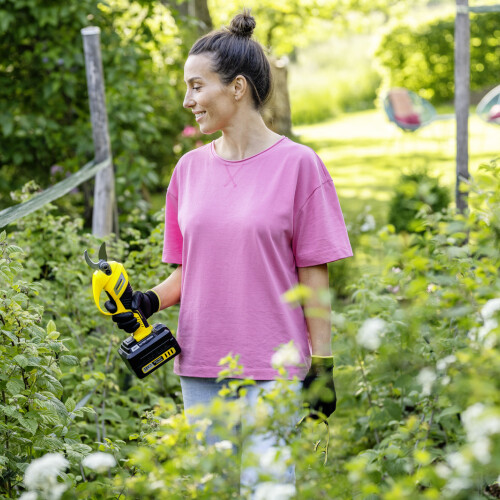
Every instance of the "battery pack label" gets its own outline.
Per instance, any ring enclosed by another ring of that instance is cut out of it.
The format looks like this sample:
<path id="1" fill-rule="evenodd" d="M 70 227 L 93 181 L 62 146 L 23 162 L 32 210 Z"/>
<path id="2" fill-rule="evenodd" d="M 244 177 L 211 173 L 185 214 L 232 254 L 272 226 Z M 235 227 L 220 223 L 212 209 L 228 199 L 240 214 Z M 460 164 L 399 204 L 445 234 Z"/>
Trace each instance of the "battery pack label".
<path id="1" fill-rule="evenodd" d="M 176 350 L 175 347 L 172 347 L 159 356 L 154 360 L 147 365 L 142 368 L 143 373 L 147 373 L 159 365 L 168 360 L 176 354 Z"/>

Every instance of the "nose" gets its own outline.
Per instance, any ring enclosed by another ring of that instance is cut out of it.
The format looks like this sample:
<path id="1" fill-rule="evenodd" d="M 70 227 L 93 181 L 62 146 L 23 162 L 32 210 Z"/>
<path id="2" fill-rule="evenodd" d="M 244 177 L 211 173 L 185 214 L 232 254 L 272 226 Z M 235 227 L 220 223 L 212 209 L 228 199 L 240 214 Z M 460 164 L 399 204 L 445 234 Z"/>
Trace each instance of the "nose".
<path id="1" fill-rule="evenodd" d="M 195 104 L 193 98 L 191 97 L 191 93 L 189 89 L 186 92 L 183 103 L 183 107 L 186 108 L 192 108 L 194 105 Z"/>

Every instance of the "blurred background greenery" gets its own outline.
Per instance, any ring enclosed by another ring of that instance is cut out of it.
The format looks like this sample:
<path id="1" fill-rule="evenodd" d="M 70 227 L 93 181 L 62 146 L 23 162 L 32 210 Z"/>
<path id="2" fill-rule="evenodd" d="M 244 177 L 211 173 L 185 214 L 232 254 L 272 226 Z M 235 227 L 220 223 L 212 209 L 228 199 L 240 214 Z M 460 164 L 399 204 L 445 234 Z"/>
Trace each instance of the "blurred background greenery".
<path id="1" fill-rule="evenodd" d="M 0 208 L 11 205 L 10 193 L 32 178 L 44 188 L 75 171 L 93 156 L 80 29 L 86 25 L 100 26 L 110 130 L 116 173 L 119 210 L 124 224 L 131 206 L 139 207 L 147 220 L 163 205 L 165 189 L 176 161 L 184 152 L 213 138 L 199 135 L 192 118 L 181 106 L 184 90 L 183 63 L 192 41 L 208 30 L 228 24 L 234 14 L 249 6 L 257 20 L 256 38 L 265 46 L 278 73 L 275 98 L 268 107 L 266 118 L 277 130 L 303 140 L 320 151 L 339 186 L 348 212 L 359 213 L 351 200 L 368 200 L 381 222 L 387 213 L 380 205 L 402 170 L 426 167 L 452 188 L 454 155 L 452 122 L 436 124 L 405 138 L 387 122 L 379 98 L 389 87 L 404 86 L 430 100 L 439 110 L 450 111 L 453 101 L 453 36 L 454 2 L 450 0 L 365 1 L 349 0 L 342 2 L 308 0 L 228 2 L 220 0 L 127 0 L 48 2 L 4 0 L 0 8 L 0 103 Z M 500 59 L 499 14 L 471 15 L 471 84 L 473 104 L 498 82 Z M 472 164 L 497 154 L 497 130 L 483 126 L 473 116 L 471 152 Z M 88 182 L 71 196 L 57 202 L 63 211 L 84 217 L 87 225 L 91 222 L 92 182 Z"/>

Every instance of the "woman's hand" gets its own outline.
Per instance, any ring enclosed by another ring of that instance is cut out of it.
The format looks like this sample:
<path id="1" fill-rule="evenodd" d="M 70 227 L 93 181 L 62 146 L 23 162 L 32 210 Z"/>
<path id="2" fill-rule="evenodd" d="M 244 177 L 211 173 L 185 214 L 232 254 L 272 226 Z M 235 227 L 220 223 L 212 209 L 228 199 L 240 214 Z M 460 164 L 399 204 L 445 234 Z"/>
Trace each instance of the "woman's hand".
<path id="1" fill-rule="evenodd" d="M 144 293 L 139 291 L 134 292 L 132 297 L 131 306 L 132 310 L 141 310 L 146 319 L 156 312 L 173 305 L 179 302 L 181 293 L 182 267 L 180 264 L 169 277 L 159 285 Z M 139 326 L 139 323 L 132 312 L 114 314 L 117 309 L 116 305 L 112 299 L 104 304 L 106 309 L 113 314 L 112 318 L 119 328 L 131 334 L 135 332 Z"/>
<path id="2" fill-rule="evenodd" d="M 303 382 L 304 401 L 311 411 L 310 418 L 318 418 L 317 412 L 327 418 L 336 410 L 336 393 L 333 375 L 333 356 L 322 357 L 313 355 L 310 369 Z"/>
<path id="3" fill-rule="evenodd" d="M 131 306 L 132 311 L 136 311 L 140 310 L 143 315 L 146 319 L 156 312 L 160 311 L 160 299 L 156 292 L 149 290 L 144 293 L 136 290 L 132 295 Z M 131 334 L 135 332 L 139 327 L 140 325 L 133 312 L 127 312 L 118 314 L 114 314 L 117 310 L 116 302 L 111 298 L 103 304 L 107 310 L 113 314 L 112 319 L 117 325 L 121 329 Z"/>

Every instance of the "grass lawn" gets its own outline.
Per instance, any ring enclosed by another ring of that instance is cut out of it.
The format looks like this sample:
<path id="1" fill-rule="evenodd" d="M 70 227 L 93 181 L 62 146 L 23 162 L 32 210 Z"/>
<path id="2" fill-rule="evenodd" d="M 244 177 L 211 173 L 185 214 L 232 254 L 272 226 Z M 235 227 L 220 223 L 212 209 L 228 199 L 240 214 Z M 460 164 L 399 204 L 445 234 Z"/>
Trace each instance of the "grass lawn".
<path id="1" fill-rule="evenodd" d="M 324 161 L 334 180 L 346 220 L 362 211 L 365 204 L 370 205 L 378 224 L 386 224 L 388 202 L 392 195 L 392 188 L 397 183 L 400 173 L 425 167 L 431 175 L 438 176 L 442 184 L 449 187 L 454 200 L 455 174 L 455 120 L 436 122 L 414 133 L 403 133 L 387 120 L 385 115 L 380 109 L 347 114 L 331 121 L 313 125 L 294 127 L 294 133 L 298 136 L 300 141 L 312 147 Z M 469 128 L 469 169 L 472 176 L 482 162 L 500 156 L 500 127 L 483 123 L 471 109 Z"/>

